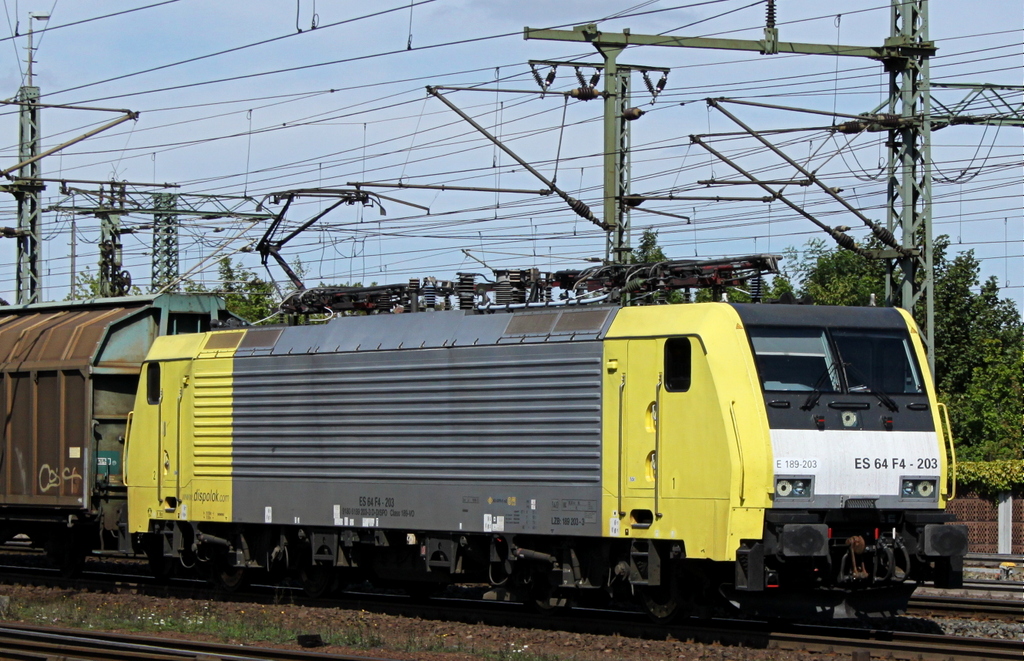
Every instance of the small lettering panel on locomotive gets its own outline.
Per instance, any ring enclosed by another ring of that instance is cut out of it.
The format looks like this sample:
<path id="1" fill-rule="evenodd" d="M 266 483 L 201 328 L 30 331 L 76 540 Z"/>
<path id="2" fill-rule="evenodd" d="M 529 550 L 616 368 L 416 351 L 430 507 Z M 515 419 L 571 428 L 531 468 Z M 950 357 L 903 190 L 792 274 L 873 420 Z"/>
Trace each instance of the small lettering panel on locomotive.
<path id="1" fill-rule="evenodd" d="M 601 535 L 599 487 L 575 487 L 570 490 L 553 487 L 525 487 L 514 492 L 470 485 L 404 485 L 381 489 L 379 485 L 339 484 L 326 482 L 306 483 L 300 491 L 285 482 L 271 480 L 265 483 L 258 495 L 234 501 L 236 521 L 343 527 L 358 527 L 407 530 L 592 535 Z M 566 498 L 568 491 L 589 498 Z"/>

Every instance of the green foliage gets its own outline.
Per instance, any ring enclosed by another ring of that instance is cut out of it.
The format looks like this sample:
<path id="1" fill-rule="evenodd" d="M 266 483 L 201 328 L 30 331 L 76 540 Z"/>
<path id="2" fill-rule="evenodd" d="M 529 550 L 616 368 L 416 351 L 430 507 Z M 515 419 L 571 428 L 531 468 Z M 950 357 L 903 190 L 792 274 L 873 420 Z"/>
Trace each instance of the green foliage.
<path id="1" fill-rule="evenodd" d="M 780 274 L 774 276 L 770 281 L 765 288 L 763 296 L 770 299 L 777 299 L 786 294 L 796 295 L 796 291 L 790 278 L 785 274 Z"/>
<path id="2" fill-rule="evenodd" d="M 997 493 L 1024 487 L 1024 460 L 1002 460 L 998 461 L 979 462 L 963 461 L 957 463 L 957 477 L 958 491 L 973 490 L 983 497 L 991 498 Z"/>
<path id="3" fill-rule="evenodd" d="M 762 291 L 762 300 L 777 299 L 785 293 L 793 293 L 793 286 L 785 275 L 778 275 L 763 284 Z M 733 287 L 728 287 L 725 292 L 728 302 L 737 303 L 749 303 L 753 300 L 748 291 Z M 712 302 L 714 296 L 712 289 L 704 288 L 698 290 L 695 297 L 695 302 Z"/>
<path id="4" fill-rule="evenodd" d="M 1020 314 L 1011 300 L 999 298 L 999 284 L 994 277 L 979 285 L 980 264 L 971 251 L 960 253 L 951 262 L 945 259 L 944 250 L 936 272 L 936 375 L 939 394 L 949 405 L 951 421 L 961 457 L 973 460 L 1024 459 L 1024 379 L 1024 330 Z"/>
<path id="5" fill-rule="evenodd" d="M 800 283 L 799 295 L 809 295 L 818 305 L 869 306 L 873 293 L 878 304 L 884 301 L 886 269 L 881 260 L 869 260 L 848 250 L 827 247 L 822 239 L 812 239 L 805 245 L 802 258 L 798 257 L 796 250 L 789 247 L 785 252 L 786 258 L 794 264 L 793 275 Z"/>
<path id="6" fill-rule="evenodd" d="M 229 256 L 219 260 L 218 271 L 221 282 L 221 289 L 218 293 L 225 299 L 227 310 L 251 322 L 260 321 L 276 315 L 278 307 L 276 290 L 273 284 L 263 280 L 247 269 L 240 262 L 234 263 Z"/>
<path id="7" fill-rule="evenodd" d="M 948 237 L 935 239 L 935 377 L 939 399 L 948 403 L 954 438 L 961 457 L 967 460 L 1019 459 L 1024 457 L 1024 393 L 1021 386 L 1024 373 L 1024 335 L 1020 313 L 1010 299 L 1000 299 L 998 282 L 993 277 L 983 284 L 979 282 L 980 266 L 972 251 L 962 252 L 948 259 Z M 835 305 L 868 305 L 873 293 L 879 305 L 884 301 L 885 271 L 881 260 L 870 260 L 837 247 L 828 249 L 822 240 L 812 240 L 806 245 L 802 258 L 791 248 L 785 252 L 793 264 L 792 275 L 798 283 L 797 295 L 811 295 L 816 303 Z M 923 315 L 919 314 L 918 323 L 923 325 Z"/>
<path id="8" fill-rule="evenodd" d="M 668 257 L 664 254 L 663 250 L 658 244 L 658 232 L 649 226 L 643 232 L 638 246 L 633 251 L 633 261 L 636 263 L 652 263 L 668 261 Z"/>

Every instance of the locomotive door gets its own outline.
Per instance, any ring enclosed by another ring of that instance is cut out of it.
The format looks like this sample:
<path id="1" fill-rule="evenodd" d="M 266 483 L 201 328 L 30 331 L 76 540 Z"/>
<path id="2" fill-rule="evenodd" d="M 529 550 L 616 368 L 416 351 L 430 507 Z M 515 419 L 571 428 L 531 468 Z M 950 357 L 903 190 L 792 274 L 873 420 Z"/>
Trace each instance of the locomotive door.
<path id="1" fill-rule="evenodd" d="M 159 393 L 154 393 L 158 398 L 158 433 L 156 475 L 157 497 L 165 510 L 173 510 L 180 504 L 179 485 L 179 472 L 181 424 L 181 401 L 187 377 L 186 373 L 191 361 L 175 361 L 173 362 L 154 363 L 162 372 L 159 379 L 160 387 Z"/>
<path id="2" fill-rule="evenodd" d="M 644 498 L 643 502 L 632 501 L 626 504 L 625 510 L 654 510 L 653 496 L 657 474 L 657 458 L 656 453 L 658 417 L 657 406 L 663 339 L 636 339 L 628 341 L 627 354 L 626 383 L 623 394 L 623 451 L 622 490 L 627 499 Z"/>

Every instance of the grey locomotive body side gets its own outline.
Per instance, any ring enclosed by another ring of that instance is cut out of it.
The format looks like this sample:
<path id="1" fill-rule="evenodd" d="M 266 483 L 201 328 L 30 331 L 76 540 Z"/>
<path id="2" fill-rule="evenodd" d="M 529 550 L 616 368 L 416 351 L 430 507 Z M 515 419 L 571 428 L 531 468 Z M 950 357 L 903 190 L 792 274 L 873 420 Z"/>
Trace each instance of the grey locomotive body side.
<path id="1" fill-rule="evenodd" d="M 429 320 L 415 315 L 348 318 L 323 327 L 265 331 L 263 347 L 243 345 L 236 351 L 232 379 L 232 468 L 235 522 L 454 532 L 601 535 L 601 330 L 612 315 L 603 310 L 561 313 L 572 328 L 563 332 L 528 327 L 531 315 L 472 316 L 457 312 L 431 314 Z"/>

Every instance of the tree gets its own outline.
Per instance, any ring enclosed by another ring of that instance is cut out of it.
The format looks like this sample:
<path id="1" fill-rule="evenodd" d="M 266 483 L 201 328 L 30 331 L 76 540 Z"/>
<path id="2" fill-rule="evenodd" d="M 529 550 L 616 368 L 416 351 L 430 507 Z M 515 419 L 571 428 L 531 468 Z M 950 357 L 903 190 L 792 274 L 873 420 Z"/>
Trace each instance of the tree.
<path id="1" fill-rule="evenodd" d="M 936 285 L 935 292 L 936 322 L 935 333 L 936 353 L 935 357 L 937 389 L 947 402 L 954 431 L 963 459 L 984 460 L 1024 458 L 1024 439 L 1021 434 L 1024 415 L 1024 392 L 1021 385 L 1024 372 L 1024 330 L 1020 313 L 1010 299 L 1000 299 L 998 280 L 994 277 L 979 285 L 980 263 L 971 251 L 959 253 L 951 262 L 944 257 L 948 243 L 943 242 L 941 256 L 936 249 Z"/>
<path id="2" fill-rule="evenodd" d="M 221 289 L 217 293 L 224 297 L 227 310 L 250 322 L 262 321 L 278 314 L 278 295 L 274 285 L 256 276 L 254 272 L 244 267 L 240 261 L 236 263 L 229 257 L 223 257 L 218 264 L 218 272 L 221 282 Z"/>
<path id="3" fill-rule="evenodd" d="M 972 251 L 958 253 L 951 261 L 948 257 L 948 236 L 935 239 L 934 263 L 935 269 L 934 292 L 936 326 L 934 332 L 936 389 L 940 400 L 948 403 L 953 431 L 961 458 L 972 460 L 1024 458 L 1022 440 L 1024 349 L 1021 315 L 1011 300 L 999 298 L 999 284 L 994 277 L 981 284 L 979 263 Z M 810 295 L 819 304 L 846 305 L 867 305 L 873 293 L 879 305 L 884 301 L 885 277 L 884 265 L 879 261 L 866 259 L 841 248 L 828 248 L 818 239 L 807 243 L 801 258 L 793 248 L 785 252 L 795 264 L 792 268 L 798 295 Z"/>
<path id="4" fill-rule="evenodd" d="M 638 246 L 633 251 L 633 259 L 634 263 L 654 263 L 668 261 L 668 260 L 658 242 L 658 232 L 649 226 L 643 232 Z"/>
<path id="5" fill-rule="evenodd" d="M 838 248 L 828 248 L 822 239 L 812 239 L 804 246 L 803 257 L 798 257 L 796 249 L 788 248 L 785 252 L 786 259 L 794 263 L 793 276 L 801 283 L 800 295 L 809 295 L 818 305 L 868 306 L 874 293 L 877 304 L 881 304 L 884 299 L 886 273 L 884 265 L 880 260 L 869 260 L 853 252 Z"/>

